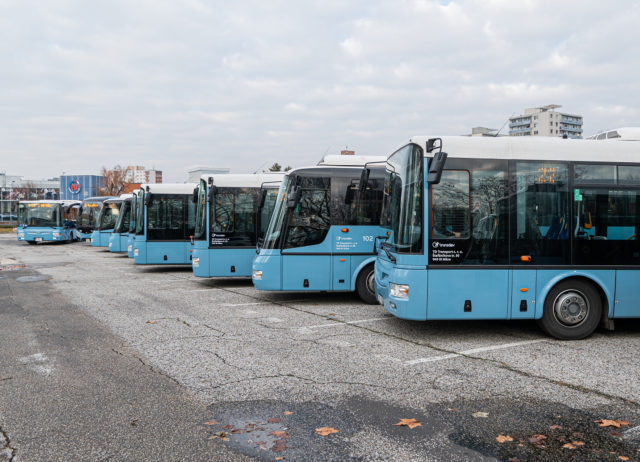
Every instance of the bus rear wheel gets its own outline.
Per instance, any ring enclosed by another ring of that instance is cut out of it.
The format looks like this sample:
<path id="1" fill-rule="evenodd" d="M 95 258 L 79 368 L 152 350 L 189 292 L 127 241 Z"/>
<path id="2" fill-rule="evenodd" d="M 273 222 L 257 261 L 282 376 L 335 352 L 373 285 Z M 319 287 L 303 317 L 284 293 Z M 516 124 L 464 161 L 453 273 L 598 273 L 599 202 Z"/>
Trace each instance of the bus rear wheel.
<path id="1" fill-rule="evenodd" d="M 375 295 L 375 275 L 374 264 L 372 263 L 363 268 L 358 275 L 356 282 L 356 290 L 359 297 L 367 304 L 375 304 L 377 303 Z"/>
<path id="2" fill-rule="evenodd" d="M 600 296 L 593 284 L 580 280 L 569 280 L 557 284 L 549 293 L 544 303 L 543 317 L 538 322 L 539 326 L 549 335 L 562 340 L 575 340 L 582 339 L 592 334 L 598 325 L 601 317 L 602 305 Z"/>

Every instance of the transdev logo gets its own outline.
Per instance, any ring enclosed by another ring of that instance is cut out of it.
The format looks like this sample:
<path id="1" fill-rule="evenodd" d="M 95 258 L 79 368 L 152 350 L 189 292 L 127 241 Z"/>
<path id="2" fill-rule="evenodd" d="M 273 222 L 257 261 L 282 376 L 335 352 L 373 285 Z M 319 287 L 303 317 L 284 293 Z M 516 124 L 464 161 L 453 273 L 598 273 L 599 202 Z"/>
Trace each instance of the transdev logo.
<path id="1" fill-rule="evenodd" d="M 76 178 L 69 183 L 68 188 L 69 192 L 73 194 L 79 194 L 81 190 L 81 185 L 80 183 Z"/>

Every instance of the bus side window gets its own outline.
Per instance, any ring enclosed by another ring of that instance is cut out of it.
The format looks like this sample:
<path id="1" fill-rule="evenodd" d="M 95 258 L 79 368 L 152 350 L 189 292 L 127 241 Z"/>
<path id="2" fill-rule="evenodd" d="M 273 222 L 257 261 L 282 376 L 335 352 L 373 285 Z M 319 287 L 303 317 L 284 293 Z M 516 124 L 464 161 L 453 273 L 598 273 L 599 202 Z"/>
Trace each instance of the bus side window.
<path id="1" fill-rule="evenodd" d="M 440 183 L 432 187 L 432 226 L 431 237 L 438 239 L 468 239 L 470 235 L 470 215 L 469 204 L 470 194 L 469 171 L 463 171 L 445 170 L 442 175 Z"/>

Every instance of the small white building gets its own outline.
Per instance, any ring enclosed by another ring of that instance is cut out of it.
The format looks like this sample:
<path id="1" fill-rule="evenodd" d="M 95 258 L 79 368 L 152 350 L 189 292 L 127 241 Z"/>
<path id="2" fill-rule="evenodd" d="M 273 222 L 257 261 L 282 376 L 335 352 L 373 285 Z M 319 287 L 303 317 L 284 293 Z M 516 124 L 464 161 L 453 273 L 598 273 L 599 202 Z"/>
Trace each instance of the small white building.
<path id="1" fill-rule="evenodd" d="M 216 167 L 208 166 L 195 166 L 187 170 L 188 176 L 188 182 L 199 183 L 200 179 L 203 175 L 228 174 L 231 172 L 229 168 Z"/>

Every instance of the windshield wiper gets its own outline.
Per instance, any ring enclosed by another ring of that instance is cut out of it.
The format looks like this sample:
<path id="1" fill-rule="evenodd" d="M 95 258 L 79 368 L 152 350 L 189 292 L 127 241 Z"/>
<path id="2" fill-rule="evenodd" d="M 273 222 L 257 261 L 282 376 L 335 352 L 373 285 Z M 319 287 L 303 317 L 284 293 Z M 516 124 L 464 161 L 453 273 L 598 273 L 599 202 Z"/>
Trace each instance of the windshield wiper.
<path id="1" fill-rule="evenodd" d="M 380 246 L 380 247 L 385 253 L 389 259 L 392 263 L 396 263 L 396 259 L 395 256 L 392 255 L 388 249 L 391 247 L 391 244 L 387 242 L 382 242 Z"/>

